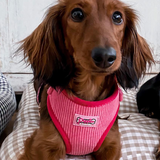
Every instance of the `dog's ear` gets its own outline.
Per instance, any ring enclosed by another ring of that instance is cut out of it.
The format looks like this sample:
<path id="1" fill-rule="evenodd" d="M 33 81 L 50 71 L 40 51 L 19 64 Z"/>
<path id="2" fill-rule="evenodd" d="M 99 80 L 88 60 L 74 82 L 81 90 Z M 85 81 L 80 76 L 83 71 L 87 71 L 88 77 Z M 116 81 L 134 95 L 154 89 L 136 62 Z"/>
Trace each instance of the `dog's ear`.
<path id="1" fill-rule="evenodd" d="M 20 48 L 24 53 L 25 58 L 26 58 L 31 65 L 33 69 L 34 75 L 34 79 L 40 81 L 42 81 L 52 86 L 53 87 L 58 87 L 56 86 L 64 87 L 69 81 L 69 77 L 72 71 L 72 64 L 71 59 L 69 55 L 66 50 L 63 32 L 62 23 L 62 17 L 64 13 L 65 4 L 62 2 L 58 2 L 60 3 L 50 8 L 47 13 L 46 16 L 43 21 L 35 30 L 32 34 L 22 41 L 22 44 Z"/>
<path id="2" fill-rule="evenodd" d="M 151 52 L 151 51 L 147 43 L 144 38 L 141 37 L 137 32 L 136 27 L 137 17 L 135 13 L 132 9 L 128 7 L 124 7 L 125 13 L 125 18 L 126 22 L 125 31 L 122 44 L 122 61 L 121 66 L 117 73 L 117 78 L 119 83 L 124 89 L 136 87 L 138 86 L 139 78 L 145 73 L 147 65 L 148 62 L 149 66 L 154 62 Z"/>

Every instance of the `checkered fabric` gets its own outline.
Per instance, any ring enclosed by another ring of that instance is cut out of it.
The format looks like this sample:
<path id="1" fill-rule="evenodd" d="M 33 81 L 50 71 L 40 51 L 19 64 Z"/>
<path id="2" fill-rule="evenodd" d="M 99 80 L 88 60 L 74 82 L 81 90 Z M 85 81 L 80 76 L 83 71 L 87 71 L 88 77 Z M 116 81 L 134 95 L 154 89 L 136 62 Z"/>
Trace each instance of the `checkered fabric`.
<path id="1" fill-rule="evenodd" d="M 119 119 L 119 128 L 121 135 L 122 151 L 122 156 L 120 160 L 155 160 L 155 154 L 154 154 L 159 142 L 159 133 L 157 125 L 158 121 L 157 120 L 148 118 L 138 112 L 135 97 L 136 91 L 128 91 L 124 93 L 124 97 L 120 107 L 119 114 L 121 118 L 130 117 L 127 119 Z M 23 153 L 24 142 L 26 138 L 30 136 L 36 128 L 38 128 L 39 121 L 38 108 L 36 101 L 36 96 L 35 92 L 33 88 L 33 84 L 29 84 L 26 88 L 23 94 L 21 101 L 19 105 L 19 110 L 17 118 L 15 123 L 13 132 L 7 137 L 2 145 L 0 152 L 0 156 L 1 160 L 17 160 L 18 156 Z M 91 158 L 88 154 L 87 156 L 66 156 L 66 160 L 91 160 Z"/>
<path id="2" fill-rule="evenodd" d="M 11 86 L 8 83 L 6 79 L 3 75 L 4 74 L 0 73 L 0 134 L 1 134 L 3 130 L 4 130 L 12 115 L 16 109 L 16 101 L 14 93 Z"/>

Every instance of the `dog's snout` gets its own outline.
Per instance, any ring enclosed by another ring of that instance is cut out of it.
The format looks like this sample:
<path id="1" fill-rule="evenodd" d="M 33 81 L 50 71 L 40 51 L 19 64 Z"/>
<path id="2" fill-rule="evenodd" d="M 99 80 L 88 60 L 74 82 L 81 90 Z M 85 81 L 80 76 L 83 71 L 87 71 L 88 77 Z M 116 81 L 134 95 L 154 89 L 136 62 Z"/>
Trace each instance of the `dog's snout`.
<path id="1" fill-rule="evenodd" d="M 113 64 L 116 59 L 116 50 L 114 48 L 110 47 L 104 48 L 97 47 L 93 49 L 92 52 L 92 58 L 94 62 L 96 65 L 97 66 L 101 68 L 105 68 L 109 67 Z"/>

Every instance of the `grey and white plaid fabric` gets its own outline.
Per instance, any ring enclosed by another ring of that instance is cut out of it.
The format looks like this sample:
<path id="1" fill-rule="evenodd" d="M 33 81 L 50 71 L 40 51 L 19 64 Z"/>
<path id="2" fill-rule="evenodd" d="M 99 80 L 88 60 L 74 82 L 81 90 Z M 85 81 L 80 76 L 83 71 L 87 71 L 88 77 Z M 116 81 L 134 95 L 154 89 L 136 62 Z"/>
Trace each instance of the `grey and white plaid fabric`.
<path id="1" fill-rule="evenodd" d="M 14 93 L 11 86 L 8 83 L 6 79 L 3 75 L 4 74 L 0 73 L 0 134 L 1 134 L 3 130 L 4 130 L 12 115 L 16 109 L 16 101 Z"/>
<path id="2" fill-rule="evenodd" d="M 119 129 L 121 134 L 122 152 L 122 156 L 120 160 L 155 160 L 155 154 L 154 154 L 159 142 L 159 133 L 157 125 L 158 121 L 157 120 L 148 118 L 143 115 L 138 113 L 135 98 L 135 91 L 128 91 L 128 93 L 124 92 L 124 98 L 122 102 L 121 101 L 121 106 L 119 112 L 120 117 L 125 117 L 129 116 L 128 120 L 122 119 L 119 120 Z M 0 152 L 0 156 L 1 160 L 17 160 L 18 156 L 23 153 L 24 142 L 26 138 L 30 136 L 36 128 L 38 128 L 39 121 L 38 108 L 36 101 L 36 97 L 34 89 L 33 84 L 29 84 L 26 88 L 23 94 L 21 101 L 19 105 L 19 110 L 17 118 L 14 127 L 14 131 L 7 137 L 2 145 Z M 66 156 L 66 160 L 91 160 L 91 158 L 88 154 L 88 156 Z"/>

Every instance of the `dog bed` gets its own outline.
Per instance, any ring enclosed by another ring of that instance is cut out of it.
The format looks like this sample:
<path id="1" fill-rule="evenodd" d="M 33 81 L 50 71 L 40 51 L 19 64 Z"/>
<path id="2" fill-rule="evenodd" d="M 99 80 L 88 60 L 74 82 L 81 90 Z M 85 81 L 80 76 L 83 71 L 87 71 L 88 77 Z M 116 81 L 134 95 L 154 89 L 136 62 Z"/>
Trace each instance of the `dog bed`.
<path id="1" fill-rule="evenodd" d="M 155 154 L 156 149 L 159 143 L 159 133 L 157 123 L 159 122 L 155 119 L 148 118 L 138 112 L 135 98 L 136 90 L 131 90 L 127 92 L 123 91 L 123 100 L 120 107 L 119 114 L 120 117 L 119 122 L 119 128 L 121 135 L 122 153 L 121 160 L 152 160 L 156 159 Z M 29 84 L 24 91 L 19 105 L 19 109 L 17 117 L 14 125 L 14 129 L 12 133 L 6 138 L 1 147 L 0 152 L 0 156 L 1 160 L 17 160 L 18 156 L 23 153 L 24 142 L 26 138 L 30 136 L 37 127 L 38 129 L 39 119 L 39 111 L 38 106 L 36 100 L 36 95 L 34 89 L 33 84 Z M 66 155 L 66 160 L 91 160 L 90 155 L 84 156 L 70 156 Z M 128 117 L 128 119 L 125 118 Z"/>

